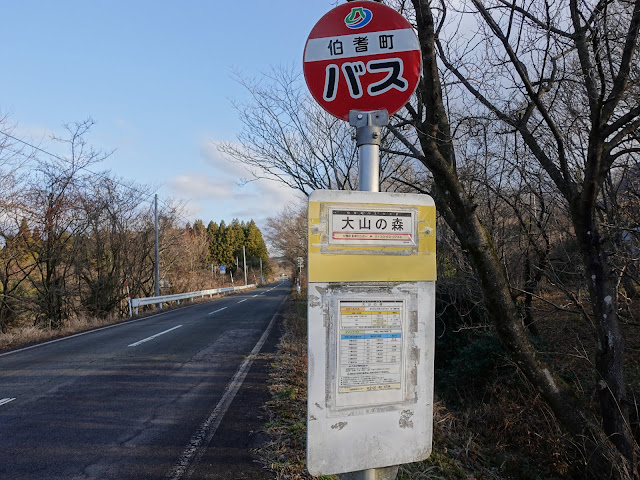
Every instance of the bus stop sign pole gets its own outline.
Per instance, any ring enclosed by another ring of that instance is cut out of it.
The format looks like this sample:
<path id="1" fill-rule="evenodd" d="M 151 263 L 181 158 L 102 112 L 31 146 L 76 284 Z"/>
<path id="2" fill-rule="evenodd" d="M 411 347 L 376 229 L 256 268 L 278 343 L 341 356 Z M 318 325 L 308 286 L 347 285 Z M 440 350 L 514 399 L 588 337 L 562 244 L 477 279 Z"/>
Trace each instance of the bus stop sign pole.
<path id="1" fill-rule="evenodd" d="M 356 142 L 358 149 L 359 160 L 358 167 L 358 190 L 362 191 L 379 192 L 380 188 L 379 174 L 380 157 L 381 129 L 389 123 L 389 116 L 387 110 L 365 111 L 351 110 L 349 114 L 349 123 L 356 128 Z M 397 476 L 398 466 L 370 469 L 337 475 L 340 480 L 395 480 Z"/>
<path id="2" fill-rule="evenodd" d="M 356 141 L 359 153 L 358 188 L 361 191 L 379 192 L 379 170 L 380 159 L 379 154 L 381 138 L 381 128 L 387 125 L 389 121 L 389 116 L 387 110 L 368 111 L 370 112 L 353 110 L 349 114 L 349 121 L 350 125 L 356 127 Z"/>

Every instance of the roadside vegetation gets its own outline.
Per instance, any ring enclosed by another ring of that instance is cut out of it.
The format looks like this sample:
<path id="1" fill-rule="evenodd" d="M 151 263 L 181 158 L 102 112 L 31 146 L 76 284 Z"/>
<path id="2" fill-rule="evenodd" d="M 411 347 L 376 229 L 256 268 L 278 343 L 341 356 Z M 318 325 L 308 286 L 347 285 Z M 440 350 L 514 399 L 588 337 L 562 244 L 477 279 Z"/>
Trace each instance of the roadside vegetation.
<path id="1" fill-rule="evenodd" d="M 23 141 L 14 134 L 8 118 L 0 118 L 0 316 L 0 349 L 52 338 L 129 318 L 128 298 L 154 296 L 154 196 L 150 188 L 98 171 L 100 163 L 112 153 L 95 150 L 86 141 L 93 124 L 92 120 L 66 125 L 66 137 L 53 139 L 48 149 L 63 153 L 53 154 Z M 160 201 L 158 207 L 160 295 L 244 284 L 243 246 L 246 252 L 248 283 L 260 283 L 260 274 L 269 277 L 274 271 L 260 230 L 253 220 L 246 222 L 233 219 L 230 223 L 196 220 L 192 225 L 183 219 L 179 206 Z M 226 266 L 226 275 L 220 275 L 220 266 Z"/>

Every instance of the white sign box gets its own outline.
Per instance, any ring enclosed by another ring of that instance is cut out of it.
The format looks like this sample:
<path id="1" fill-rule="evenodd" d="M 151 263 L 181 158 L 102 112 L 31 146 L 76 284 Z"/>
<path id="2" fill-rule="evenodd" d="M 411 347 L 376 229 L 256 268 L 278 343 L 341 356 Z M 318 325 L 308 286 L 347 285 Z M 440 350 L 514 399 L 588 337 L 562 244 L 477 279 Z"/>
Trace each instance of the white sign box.
<path id="1" fill-rule="evenodd" d="M 380 468 L 423 460 L 431 453 L 432 433 L 435 301 L 435 263 L 424 259 L 433 259 L 433 243 L 435 212 L 428 196 L 357 192 L 319 191 L 310 196 L 309 225 L 310 246 L 308 297 L 308 406 L 307 466 L 310 473 L 318 476 Z M 432 281 L 403 280 L 416 265 L 428 265 Z M 386 276 L 390 274 L 394 281 L 372 281 L 372 276 Z M 357 282 L 357 272 L 369 277 Z M 326 259 L 332 259 L 332 269 L 328 271 Z"/>

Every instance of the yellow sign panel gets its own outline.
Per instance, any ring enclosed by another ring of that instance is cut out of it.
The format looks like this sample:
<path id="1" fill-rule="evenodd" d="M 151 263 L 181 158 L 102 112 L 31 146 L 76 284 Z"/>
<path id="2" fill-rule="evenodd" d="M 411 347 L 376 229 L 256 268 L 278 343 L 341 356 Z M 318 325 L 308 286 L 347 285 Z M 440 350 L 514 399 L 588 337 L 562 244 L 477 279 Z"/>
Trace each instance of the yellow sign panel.
<path id="1" fill-rule="evenodd" d="M 321 190 L 312 193 L 309 200 L 308 220 L 309 224 L 309 258 L 308 262 L 309 282 L 424 281 L 436 281 L 436 219 L 434 202 L 428 195 L 348 191 L 335 191 Z"/>

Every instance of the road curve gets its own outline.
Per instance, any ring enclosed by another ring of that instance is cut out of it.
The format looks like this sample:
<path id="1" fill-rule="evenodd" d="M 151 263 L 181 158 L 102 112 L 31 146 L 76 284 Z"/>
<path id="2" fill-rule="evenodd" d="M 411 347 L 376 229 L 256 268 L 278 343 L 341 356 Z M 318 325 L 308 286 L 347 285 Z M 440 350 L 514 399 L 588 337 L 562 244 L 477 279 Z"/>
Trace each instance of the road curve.
<path id="1" fill-rule="evenodd" d="M 30 348 L 0 353 L 0 479 L 25 480 L 151 479 L 183 480 L 199 478 L 217 478 L 214 465 L 202 465 L 203 458 L 211 462 L 210 444 L 216 443 L 216 432 L 227 416 L 242 418 L 240 414 L 231 414 L 233 402 L 263 345 L 273 335 L 278 313 L 290 289 L 290 283 L 281 283 L 162 313 L 157 315 Z"/>

